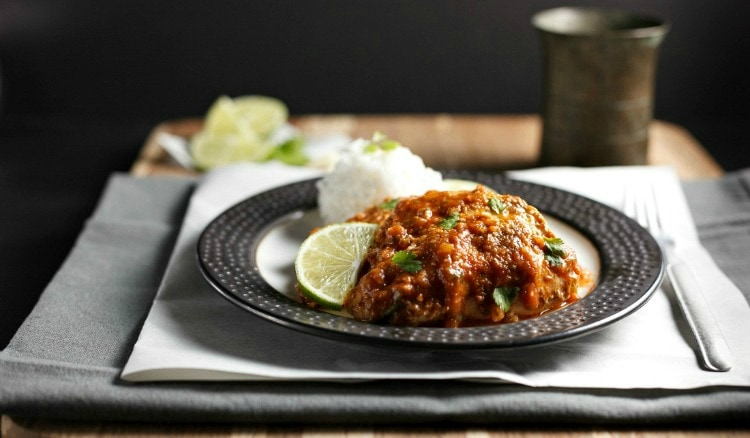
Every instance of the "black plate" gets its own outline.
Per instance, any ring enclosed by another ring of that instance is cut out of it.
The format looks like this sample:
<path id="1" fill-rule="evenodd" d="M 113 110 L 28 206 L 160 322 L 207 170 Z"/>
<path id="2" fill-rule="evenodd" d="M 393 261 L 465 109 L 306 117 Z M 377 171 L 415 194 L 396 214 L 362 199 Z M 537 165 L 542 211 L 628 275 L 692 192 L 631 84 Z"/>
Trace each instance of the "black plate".
<path id="1" fill-rule="evenodd" d="M 262 276 L 257 263 L 258 244 L 279 219 L 294 213 L 316 209 L 317 190 L 313 179 L 280 187 L 246 199 L 223 212 L 206 227 L 198 242 L 198 262 L 204 277 L 224 297 L 234 304 L 256 315 L 287 327 L 314 334 L 354 341 L 389 343 L 418 347 L 475 349 L 529 346 L 563 340 L 592 332 L 620 320 L 644 305 L 658 287 L 665 272 L 659 245 L 646 230 L 619 211 L 585 197 L 545 186 L 508 179 L 501 174 L 470 171 L 443 172 L 446 178 L 460 178 L 479 182 L 499 192 L 517 195 L 538 208 L 546 216 L 551 216 L 571 226 L 591 241 L 599 255 L 600 271 L 596 287 L 589 294 L 570 306 L 533 319 L 507 324 L 465 328 L 397 327 L 357 321 L 347 317 L 311 309 L 276 290 Z"/>

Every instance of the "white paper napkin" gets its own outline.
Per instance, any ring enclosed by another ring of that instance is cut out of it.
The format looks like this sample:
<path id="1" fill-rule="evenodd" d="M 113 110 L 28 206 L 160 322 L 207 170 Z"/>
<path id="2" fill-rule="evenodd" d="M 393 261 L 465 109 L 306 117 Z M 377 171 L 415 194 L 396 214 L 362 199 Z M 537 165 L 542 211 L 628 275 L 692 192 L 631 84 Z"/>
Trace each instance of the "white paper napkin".
<path id="1" fill-rule="evenodd" d="M 232 305 L 218 295 L 202 278 L 196 264 L 195 249 L 200 232 L 213 218 L 238 201 L 275 186 L 316 176 L 319 171 L 276 164 L 247 164 L 223 168 L 207 175 L 194 194 L 161 286 L 132 353 L 122 373 L 122 378 L 129 381 L 204 380 L 308 380 L 352 381 L 378 379 L 472 379 L 507 382 L 539 387 L 622 388 L 690 388 L 720 385 L 750 386 L 750 345 L 743 336 L 750 328 L 750 310 L 743 296 L 730 281 L 708 289 L 710 302 L 734 355 L 735 365 L 731 371 L 723 373 L 705 372 L 699 367 L 685 324 L 667 294 L 660 289 L 641 310 L 607 328 L 580 338 L 552 345 L 508 351 L 453 352 L 403 349 L 337 341 L 298 332 L 261 319 Z M 615 207 L 620 207 L 625 183 L 639 179 L 658 180 L 662 199 L 670 204 L 671 221 L 685 239 L 695 239 L 696 233 L 675 172 L 665 167 L 632 167 L 591 169 L 551 168 L 511 173 L 513 177 L 553 186 L 588 196 Z M 691 264 L 713 263 L 709 255 L 699 249 Z"/>

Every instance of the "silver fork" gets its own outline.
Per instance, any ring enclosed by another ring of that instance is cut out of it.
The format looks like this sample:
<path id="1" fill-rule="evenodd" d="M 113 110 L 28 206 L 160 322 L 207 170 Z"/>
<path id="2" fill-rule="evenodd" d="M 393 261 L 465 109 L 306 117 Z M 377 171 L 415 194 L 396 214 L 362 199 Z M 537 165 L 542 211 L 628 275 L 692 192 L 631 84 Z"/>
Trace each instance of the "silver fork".
<path id="1" fill-rule="evenodd" d="M 699 350 L 699 355 L 705 369 L 712 371 L 728 371 L 732 365 L 732 356 L 725 339 L 710 309 L 703 293 L 688 265 L 679 258 L 675 250 L 675 242 L 672 236 L 665 230 L 658 206 L 656 188 L 653 184 L 644 183 L 639 187 L 630 187 L 626 190 L 623 211 L 633 218 L 649 231 L 659 243 L 665 258 L 668 279 L 676 296 L 679 306 L 693 334 Z"/>

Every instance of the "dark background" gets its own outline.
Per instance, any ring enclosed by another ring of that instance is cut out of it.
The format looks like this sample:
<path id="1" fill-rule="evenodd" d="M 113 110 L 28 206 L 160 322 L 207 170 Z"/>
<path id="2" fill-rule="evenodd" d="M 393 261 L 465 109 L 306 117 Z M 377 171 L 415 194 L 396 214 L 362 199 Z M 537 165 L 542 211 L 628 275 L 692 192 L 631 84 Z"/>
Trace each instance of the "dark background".
<path id="1" fill-rule="evenodd" d="M 536 36 L 528 21 L 534 12 L 553 6 L 590 4 L 622 7 L 667 18 L 673 26 L 662 47 L 656 86 L 655 117 L 685 126 L 728 171 L 750 166 L 750 154 L 743 130 L 750 120 L 746 59 L 750 53 L 750 33 L 746 29 L 750 3 L 741 0 L 599 1 L 354 0 L 196 1 L 0 0 L 0 289 L 0 348 L 5 345 L 69 250 L 112 171 L 127 171 L 151 128 L 164 119 L 201 115 L 218 95 L 264 94 L 282 98 L 294 113 L 532 113 L 540 110 L 541 59 Z"/>

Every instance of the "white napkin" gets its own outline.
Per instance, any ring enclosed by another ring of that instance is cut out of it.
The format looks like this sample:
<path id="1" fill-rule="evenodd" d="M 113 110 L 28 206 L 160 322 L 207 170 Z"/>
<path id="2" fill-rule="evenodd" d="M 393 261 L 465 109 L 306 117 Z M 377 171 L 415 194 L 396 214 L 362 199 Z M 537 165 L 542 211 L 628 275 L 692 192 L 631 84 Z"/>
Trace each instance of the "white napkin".
<path id="1" fill-rule="evenodd" d="M 264 320 L 238 308 L 220 297 L 202 278 L 196 264 L 195 250 L 198 236 L 210 220 L 238 201 L 275 186 L 316 176 L 320 171 L 272 163 L 261 165 L 246 164 L 223 168 L 207 175 L 194 194 L 161 286 L 132 353 L 122 373 L 122 379 L 130 381 L 228 380 L 316 380 L 349 381 L 380 379 L 472 379 L 514 383 L 538 387 L 621 388 L 690 388 L 721 385 L 750 386 L 750 346 L 744 335 L 750 327 L 750 309 L 741 293 L 729 282 L 708 289 L 710 302 L 734 355 L 735 363 L 731 371 L 723 373 L 707 372 L 700 368 L 684 323 L 667 294 L 660 289 L 641 310 L 607 328 L 583 337 L 553 345 L 507 351 L 452 351 L 408 350 L 343 342 L 301 333 Z M 674 222 L 685 239 L 695 239 L 696 232 L 675 173 L 663 166 L 595 169 L 551 168 L 511 173 L 513 177 L 550 185 L 591 197 L 615 207 L 621 207 L 624 183 L 638 179 L 659 181 L 663 200 L 669 203 Z M 714 263 L 704 250 L 692 263 Z"/>

